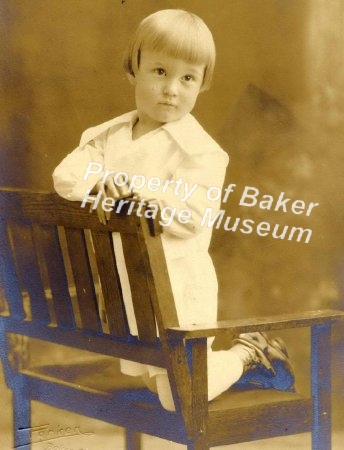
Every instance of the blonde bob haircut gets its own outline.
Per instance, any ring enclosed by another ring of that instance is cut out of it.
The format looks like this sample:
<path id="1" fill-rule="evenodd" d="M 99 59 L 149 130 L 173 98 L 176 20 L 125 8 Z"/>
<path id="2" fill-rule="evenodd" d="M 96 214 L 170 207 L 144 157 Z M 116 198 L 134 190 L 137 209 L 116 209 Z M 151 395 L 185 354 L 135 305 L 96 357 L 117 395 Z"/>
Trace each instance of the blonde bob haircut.
<path id="1" fill-rule="evenodd" d="M 201 91 L 209 89 L 214 69 L 216 54 L 215 46 L 212 34 L 203 20 L 193 13 L 178 9 L 166 9 L 154 13 L 143 19 L 129 43 L 127 51 L 124 57 L 124 70 L 129 74 L 133 76 L 139 71 L 141 52 L 146 49 L 153 51 L 165 52 L 170 56 L 181 59 L 194 64 L 205 64 L 205 69 Z"/>

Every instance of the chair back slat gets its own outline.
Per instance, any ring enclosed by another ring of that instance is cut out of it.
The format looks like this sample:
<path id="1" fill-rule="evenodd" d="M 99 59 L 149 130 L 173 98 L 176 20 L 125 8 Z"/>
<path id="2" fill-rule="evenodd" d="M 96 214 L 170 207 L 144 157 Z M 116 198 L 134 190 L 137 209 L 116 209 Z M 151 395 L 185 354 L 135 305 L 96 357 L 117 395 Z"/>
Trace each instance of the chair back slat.
<path id="1" fill-rule="evenodd" d="M 6 222 L 0 219 L 0 278 L 1 288 L 5 295 L 10 315 L 16 320 L 22 321 L 25 317 L 25 313 L 23 305 L 23 301 L 19 286 L 19 283 L 15 265 L 8 236 Z"/>
<path id="2" fill-rule="evenodd" d="M 44 259 L 44 263 L 47 271 L 47 275 L 52 298 L 54 312 L 57 325 L 68 328 L 73 328 L 75 324 L 74 316 L 70 294 L 68 288 L 68 284 L 57 228 L 56 226 L 38 225 L 33 228 L 36 244 L 40 249 L 40 253 Z"/>
<path id="3" fill-rule="evenodd" d="M 70 258 L 76 291 L 78 307 L 80 315 L 81 324 L 82 328 L 94 331 L 101 332 L 101 327 L 98 306 L 92 273 L 89 259 L 84 231 L 79 229 L 71 228 L 65 228 L 65 232 L 68 249 L 69 258 Z"/>
<path id="4" fill-rule="evenodd" d="M 113 245 L 112 233 L 95 230 L 91 232 L 92 239 L 100 282 L 103 299 L 107 325 L 109 333 L 122 337 L 128 337 L 129 332 L 128 327 L 119 276 L 117 268 Z"/>
<path id="5" fill-rule="evenodd" d="M 164 328 L 166 324 L 176 325 L 176 314 L 172 307 L 173 317 L 171 321 L 165 319 L 164 313 L 170 309 L 165 304 L 161 313 L 162 295 L 166 297 L 166 303 L 173 302 L 164 261 L 160 238 L 151 237 L 160 232 L 154 221 L 147 222 L 146 217 L 131 213 L 112 214 L 106 225 L 100 223 L 95 212 L 91 214 L 77 202 L 69 202 L 52 193 L 32 192 L 25 190 L 0 188 L 0 218 L 11 224 L 11 230 L 8 234 L 7 254 L 1 257 L 6 260 L 13 255 L 12 279 L 21 289 L 11 298 L 12 308 L 17 317 L 24 317 L 26 297 L 30 298 L 32 310 L 32 319 L 44 322 L 49 327 L 60 328 L 74 332 L 81 340 L 85 329 L 85 339 L 91 335 L 117 342 L 119 354 L 122 343 L 128 343 L 136 360 L 147 361 L 143 350 L 156 348 L 157 354 L 162 351 L 162 338 L 165 334 Z M 151 268 L 151 255 L 147 247 L 155 242 L 160 243 L 153 251 L 157 265 L 162 267 L 162 280 L 157 280 Z M 59 332 L 53 335 L 40 326 L 40 334 L 58 343 Z M 3 285 L 11 284 L 10 276 L 5 274 Z M 22 301 L 21 290 L 29 292 Z M 6 234 L 2 230 L 1 239 L 6 240 Z M 116 243 L 115 236 L 119 237 L 120 249 Z M 139 351 L 143 354 L 138 358 L 135 351 Z M 14 321 L 11 326 L 21 326 Z"/>
<path id="6" fill-rule="evenodd" d="M 146 257 L 147 261 L 146 274 L 151 298 L 159 328 L 160 338 L 164 339 L 165 332 L 166 328 L 179 326 L 179 322 L 169 277 L 168 270 L 165 258 L 161 239 L 159 239 L 149 231 L 149 224 L 142 222 L 143 233 L 140 237 L 141 245 L 147 253 Z"/>
<path id="7" fill-rule="evenodd" d="M 27 292 L 30 300 L 31 320 L 49 324 L 51 319 L 47 300 L 45 296 L 45 292 L 39 264 L 33 238 L 32 227 L 30 224 L 16 222 L 9 225 L 9 229 L 12 242 L 16 265 L 20 282 L 21 288 Z"/>
<path id="8" fill-rule="evenodd" d="M 146 259 L 147 255 L 143 253 L 138 238 L 138 234 L 127 234 L 123 233 L 121 236 L 125 262 L 130 284 L 131 295 L 134 309 L 139 337 L 141 341 L 152 343 L 156 342 L 157 338 L 157 329 L 154 311 L 149 290 L 146 267 L 147 263 Z"/>

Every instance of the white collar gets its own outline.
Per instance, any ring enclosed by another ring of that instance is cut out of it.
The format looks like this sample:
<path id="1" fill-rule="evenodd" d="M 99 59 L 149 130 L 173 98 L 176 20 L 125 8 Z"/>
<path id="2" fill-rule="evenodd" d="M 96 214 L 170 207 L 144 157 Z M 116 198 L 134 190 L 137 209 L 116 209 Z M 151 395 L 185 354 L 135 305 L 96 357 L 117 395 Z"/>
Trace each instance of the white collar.
<path id="1" fill-rule="evenodd" d="M 178 120 L 164 124 L 161 128 L 165 130 L 179 145 L 184 152 L 190 155 L 197 154 L 201 154 L 205 152 L 209 152 L 221 149 L 218 145 L 202 127 L 199 123 L 190 113 Z M 81 137 L 80 146 L 83 146 L 98 136 L 114 127 L 126 124 L 130 124 L 133 125 L 137 117 L 137 111 L 134 110 L 117 117 L 85 131 Z"/>

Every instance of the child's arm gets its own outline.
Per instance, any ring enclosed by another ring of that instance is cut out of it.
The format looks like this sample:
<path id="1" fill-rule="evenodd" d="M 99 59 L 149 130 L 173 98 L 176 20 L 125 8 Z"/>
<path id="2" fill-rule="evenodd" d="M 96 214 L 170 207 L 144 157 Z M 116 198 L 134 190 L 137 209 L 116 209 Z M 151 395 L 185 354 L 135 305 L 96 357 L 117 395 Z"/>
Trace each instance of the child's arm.
<path id="1" fill-rule="evenodd" d="M 82 200 L 84 197 L 87 189 L 94 189 L 97 183 L 102 178 L 103 174 L 102 172 L 97 174 L 89 173 L 87 177 L 85 176 L 89 162 L 94 162 L 103 165 L 104 163 L 103 137 L 100 136 L 86 144 L 87 145 L 77 147 L 74 151 L 67 155 L 55 169 L 53 175 L 54 188 L 59 195 L 69 200 Z"/>
<path id="2" fill-rule="evenodd" d="M 186 157 L 176 170 L 172 177 L 174 181 L 182 177 L 183 183 L 187 182 L 189 189 L 197 183 L 196 188 L 186 201 L 180 201 L 186 194 L 185 189 L 181 187 L 179 196 L 175 195 L 173 188 L 167 190 L 166 194 L 161 194 L 158 199 L 161 207 L 169 206 L 177 209 L 177 212 L 183 209 L 188 209 L 191 213 L 191 217 L 188 224 L 181 224 L 177 219 L 177 214 L 170 226 L 166 227 L 166 231 L 181 238 L 188 238 L 200 232 L 205 228 L 201 226 L 203 216 L 207 208 L 211 208 L 214 216 L 219 209 L 221 204 L 221 198 L 215 201 L 207 199 L 207 190 L 212 187 L 222 188 L 228 163 L 228 157 L 226 153 L 221 151 L 200 154 Z"/>

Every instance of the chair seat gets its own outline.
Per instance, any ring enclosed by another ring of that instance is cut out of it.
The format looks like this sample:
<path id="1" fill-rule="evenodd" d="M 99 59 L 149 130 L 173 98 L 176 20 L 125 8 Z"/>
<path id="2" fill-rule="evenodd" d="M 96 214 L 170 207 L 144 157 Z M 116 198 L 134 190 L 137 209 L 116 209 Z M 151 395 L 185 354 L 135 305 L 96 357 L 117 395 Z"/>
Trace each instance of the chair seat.
<path id="1" fill-rule="evenodd" d="M 45 379 L 47 381 L 58 382 L 77 387 L 82 390 L 109 393 L 121 390 L 141 389 L 145 387 L 141 377 L 134 377 L 123 374 L 120 370 L 119 360 L 116 358 L 99 355 L 92 357 L 88 357 L 83 360 L 71 362 L 56 363 L 52 365 L 43 365 L 32 367 L 24 372 L 32 377 Z"/>
<path id="2" fill-rule="evenodd" d="M 81 389 L 95 389 L 107 393 L 124 389 L 142 389 L 145 385 L 140 377 L 134 377 L 123 374 L 120 370 L 119 359 L 101 355 L 92 357 L 86 357 L 85 359 L 72 362 L 61 362 L 50 365 L 44 365 L 34 366 L 24 372 L 31 376 L 41 378 L 51 378 L 51 381 L 76 385 Z M 286 401 L 293 401 L 297 399 L 304 399 L 305 397 L 297 393 L 285 392 L 272 389 L 245 389 L 231 388 L 209 403 L 209 411 L 215 411 L 233 409 L 239 407 L 249 407 L 253 405 Z"/>
<path id="3" fill-rule="evenodd" d="M 311 399 L 296 393 L 285 392 L 271 389 L 263 390 L 252 389 L 252 390 L 231 389 L 209 403 L 208 420 L 208 433 L 210 446 L 230 444 L 261 439 L 274 436 L 280 436 L 305 432 L 311 430 L 312 422 L 313 403 Z"/>
<path id="4" fill-rule="evenodd" d="M 232 388 L 213 400 L 209 405 L 209 411 L 219 411 L 231 409 L 235 409 L 238 407 L 250 407 L 254 405 L 260 405 L 268 403 L 285 402 L 294 401 L 297 399 L 304 399 L 304 396 L 297 393 L 286 392 L 272 389 L 251 389 L 247 390 L 241 389 L 236 389 Z"/>
<path id="5" fill-rule="evenodd" d="M 25 370 L 25 373 L 33 377 L 42 378 L 48 381 L 59 382 L 79 387 L 79 389 L 100 391 L 106 393 L 116 392 L 120 390 L 141 389 L 146 387 L 141 378 L 125 375 L 120 370 L 119 360 L 116 358 L 98 355 L 91 357 L 86 357 L 85 359 L 71 362 L 62 362 L 51 365 L 41 365 Z M 283 402 L 289 402 L 297 400 L 303 400 L 305 397 L 297 393 L 286 392 L 270 389 L 245 389 L 231 388 L 209 403 L 209 411 L 212 412 L 228 410 L 257 405 L 269 404 Z"/>
<path id="6" fill-rule="evenodd" d="M 208 427 L 209 441 L 212 445 L 219 445 L 232 439 L 233 443 L 261 438 L 267 436 L 302 432 L 311 428 L 312 416 L 312 401 L 298 394 L 273 390 L 253 390 L 230 389 L 209 403 Z M 140 377 L 131 377 L 121 373 L 118 359 L 112 357 L 95 355 L 82 360 L 37 366 L 23 371 L 28 377 L 48 382 L 74 388 L 79 391 L 85 391 L 91 394 L 104 395 L 111 399 L 115 399 L 121 403 L 122 408 L 130 408 L 130 417 L 138 423 L 143 412 L 152 414 L 152 422 L 161 420 L 161 437 L 166 437 L 164 422 L 180 427 L 181 423 L 174 414 L 169 413 L 162 408 L 156 395 L 149 392 L 146 388 Z M 285 428 L 285 413 L 293 418 L 293 427 Z M 180 443 L 184 440 L 184 432 L 180 430 Z M 128 396 L 131 391 L 136 394 Z M 223 422 L 225 427 L 218 426 Z M 240 421 L 241 427 L 237 428 Z"/>
<path id="7" fill-rule="evenodd" d="M 89 357 L 71 362 L 60 362 L 50 365 L 41 365 L 33 367 L 25 371 L 25 373 L 37 378 L 49 378 L 55 382 L 61 382 L 65 384 L 77 385 L 81 389 L 89 389 L 101 391 L 105 393 L 109 393 L 123 389 L 142 389 L 145 385 L 140 377 L 134 377 L 123 374 L 120 370 L 119 360 L 116 358 L 100 355 Z M 239 407 L 249 407 L 253 405 L 278 402 L 283 401 L 291 401 L 304 398 L 304 397 L 296 393 L 285 392 L 271 389 L 252 389 L 246 390 L 233 388 L 225 392 L 215 399 L 209 404 L 209 411 L 215 411 L 233 409 Z"/>

